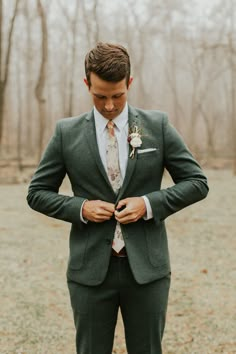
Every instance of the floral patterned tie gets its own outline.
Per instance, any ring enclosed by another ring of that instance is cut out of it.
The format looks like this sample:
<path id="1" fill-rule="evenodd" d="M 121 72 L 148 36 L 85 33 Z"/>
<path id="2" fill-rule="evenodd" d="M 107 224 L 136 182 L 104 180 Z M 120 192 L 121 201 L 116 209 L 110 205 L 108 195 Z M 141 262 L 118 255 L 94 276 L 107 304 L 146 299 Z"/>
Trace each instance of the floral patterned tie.
<path id="1" fill-rule="evenodd" d="M 118 143 L 115 135 L 115 131 L 114 127 L 115 125 L 113 121 L 109 121 L 107 124 L 107 140 L 106 153 L 107 165 L 108 177 L 112 186 L 112 187 L 116 194 L 118 193 L 120 188 L 122 184 L 122 180 L 121 175 L 119 163 L 119 158 Z M 119 221 L 117 222 L 112 247 L 117 253 L 125 246 L 124 241 Z"/>

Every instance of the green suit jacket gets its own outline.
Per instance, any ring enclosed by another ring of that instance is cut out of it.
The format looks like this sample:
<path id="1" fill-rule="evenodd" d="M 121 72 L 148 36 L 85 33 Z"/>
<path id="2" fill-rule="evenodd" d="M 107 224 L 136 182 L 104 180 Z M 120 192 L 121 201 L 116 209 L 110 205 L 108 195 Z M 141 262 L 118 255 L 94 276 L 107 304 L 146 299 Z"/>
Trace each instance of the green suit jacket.
<path id="1" fill-rule="evenodd" d="M 114 193 L 100 158 L 97 145 L 93 111 L 74 118 L 68 118 L 58 121 L 55 132 L 48 145 L 36 172 L 31 181 L 27 198 L 29 205 L 34 209 L 51 217 L 66 221 L 71 223 L 70 242 L 70 253 L 67 274 L 68 278 L 77 282 L 88 285 L 98 285 L 103 281 L 107 273 L 111 252 L 111 246 L 116 223 L 114 218 L 102 223 L 89 222 L 85 224 L 80 219 L 81 205 L 85 199 L 92 200 L 99 199 L 116 204 L 122 198 L 146 195 L 150 202 L 154 217 L 149 220 L 140 219 L 136 222 L 125 225 L 121 225 L 131 269 L 137 282 L 141 284 L 147 283 L 167 275 L 170 271 L 170 265 L 167 238 L 164 220 L 170 215 L 206 197 L 208 190 L 206 177 L 177 132 L 169 123 L 166 114 L 158 111 L 146 111 L 129 106 L 129 126 L 135 124 L 142 130 L 142 146 L 136 150 L 133 160 L 129 157 L 125 178 L 122 186 L 118 195 Z M 66 174 L 69 178 L 73 192 L 73 197 L 59 194 L 59 189 Z M 165 189 L 161 189 L 161 184 L 164 168 L 168 170 L 174 182 L 172 187 Z M 143 153 L 137 152 L 144 149 Z"/>

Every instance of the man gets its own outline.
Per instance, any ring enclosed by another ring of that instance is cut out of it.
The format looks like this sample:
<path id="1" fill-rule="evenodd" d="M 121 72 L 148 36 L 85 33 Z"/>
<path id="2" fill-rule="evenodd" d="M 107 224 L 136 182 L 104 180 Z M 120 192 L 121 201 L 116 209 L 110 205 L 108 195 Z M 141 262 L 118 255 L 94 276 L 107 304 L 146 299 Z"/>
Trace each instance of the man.
<path id="1" fill-rule="evenodd" d="M 155 354 L 162 353 L 161 342 L 164 330 L 170 280 L 170 268 L 167 239 L 164 221 L 170 215 L 206 197 L 208 190 L 206 178 L 179 135 L 169 123 L 166 114 L 158 111 L 147 111 L 132 107 L 127 104 L 127 95 L 131 84 L 129 55 L 123 46 L 99 42 L 87 55 L 85 59 L 86 84 L 94 104 L 93 110 L 78 117 L 60 120 L 52 137 L 29 187 L 28 202 L 32 208 L 51 217 L 67 221 L 72 224 L 70 236 L 70 253 L 67 276 L 76 329 L 76 346 L 78 354 L 111 354 L 118 311 L 120 307 L 124 324 L 127 349 L 129 354 Z M 59 194 L 59 188 L 66 174 L 70 180 L 74 196 L 71 197 Z M 175 184 L 168 189 L 160 189 L 164 168 L 168 170 Z"/>

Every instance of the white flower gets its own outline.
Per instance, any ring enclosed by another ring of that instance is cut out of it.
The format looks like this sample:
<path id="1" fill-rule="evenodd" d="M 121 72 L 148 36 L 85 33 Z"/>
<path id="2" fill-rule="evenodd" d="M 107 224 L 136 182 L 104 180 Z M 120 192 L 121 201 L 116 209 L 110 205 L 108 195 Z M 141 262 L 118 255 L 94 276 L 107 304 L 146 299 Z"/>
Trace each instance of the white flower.
<path id="1" fill-rule="evenodd" d="M 139 130 L 137 126 L 134 126 L 132 130 L 129 135 L 128 140 L 128 141 L 132 147 L 132 152 L 131 150 L 130 157 L 132 158 L 134 157 L 135 149 L 136 148 L 141 146 L 142 144 L 141 135 Z"/>
<path id="2" fill-rule="evenodd" d="M 133 148 L 136 148 L 141 146 L 142 142 L 141 138 L 139 137 L 141 136 L 136 136 L 132 137 L 131 135 L 131 139 L 130 143 Z"/>

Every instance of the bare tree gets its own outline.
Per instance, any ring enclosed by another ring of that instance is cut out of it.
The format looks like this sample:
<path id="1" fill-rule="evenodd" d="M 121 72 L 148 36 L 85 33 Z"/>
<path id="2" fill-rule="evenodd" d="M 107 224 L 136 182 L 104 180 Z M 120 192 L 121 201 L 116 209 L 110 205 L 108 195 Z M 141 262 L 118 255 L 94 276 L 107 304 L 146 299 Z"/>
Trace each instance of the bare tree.
<path id="1" fill-rule="evenodd" d="M 45 85 L 46 81 L 46 74 L 48 54 L 48 36 L 46 16 L 44 9 L 42 5 L 41 0 L 37 0 L 37 5 L 38 15 L 40 19 L 41 23 L 41 60 L 39 74 L 37 82 L 35 89 L 35 95 L 38 103 L 39 111 L 39 142 L 38 157 L 40 158 L 43 148 L 43 143 L 45 127 L 45 121 L 46 117 L 45 106 L 46 100 L 44 94 Z"/>
<path id="2" fill-rule="evenodd" d="M 86 36 L 88 41 L 89 47 L 91 47 L 97 42 L 100 40 L 100 27 L 98 15 L 99 5 L 99 0 L 91 0 L 89 6 L 90 4 L 91 9 L 89 11 L 86 6 L 86 2 L 89 3 L 85 0 L 81 0 L 81 6 L 83 13 L 84 24 L 86 28 Z"/>
<path id="3" fill-rule="evenodd" d="M 235 13 L 236 9 L 235 5 L 234 0 L 231 0 L 229 8 L 230 12 L 230 31 L 228 36 L 229 54 L 229 63 L 231 75 L 231 119 L 232 131 L 233 153 L 233 172 L 236 176 L 236 87 L 235 89 L 236 81 L 236 48 L 234 44 L 235 43 L 234 39 L 235 35 L 234 25 L 235 27 Z"/>
<path id="4" fill-rule="evenodd" d="M 60 1 L 60 6 L 63 10 L 63 14 L 66 18 L 67 22 L 67 26 L 68 26 L 70 30 L 69 34 L 71 37 L 70 56 L 69 81 L 69 92 L 68 94 L 69 98 L 68 107 L 67 107 L 65 112 L 66 116 L 72 116 L 73 114 L 74 97 L 75 91 L 74 82 L 75 84 L 75 75 L 76 61 L 78 45 L 77 46 L 78 40 L 78 35 L 79 13 L 80 8 L 79 4 L 80 0 L 76 0 L 75 3 L 75 8 L 73 12 L 74 14 L 72 18 L 66 7 Z"/>
<path id="5" fill-rule="evenodd" d="M 27 0 L 24 4 L 23 13 L 26 23 L 26 54 L 25 52 L 26 59 L 25 59 L 27 67 L 26 87 L 27 97 L 31 97 L 34 88 L 34 84 L 32 76 L 33 74 L 33 57 L 34 59 L 33 50 L 33 30 L 34 28 L 32 19 L 35 17 L 35 13 L 32 13 L 32 8 L 30 8 L 30 0 Z M 33 100 L 29 98 L 26 104 L 26 118 L 27 116 L 25 130 L 27 138 L 27 146 L 26 148 L 28 153 L 32 158 L 32 152 L 35 152 L 34 139 L 33 123 L 32 119 L 29 118 L 33 116 Z"/>
<path id="6" fill-rule="evenodd" d="M 17 97 L 18 103 L 17 101 L 18 111 L 17 131 L 17 157 L 18 169 L 21 170 L 22 168 L 22 163 L 23 159 L 22 152 L 23 148 L 22 133 L 22 127 L 23 119 L 21 99 L 22 99 L 21 81 L 20 78 L 20 64 L 18 60 L 17 63 L 17 76 L 16 81 Z"/>
<path id="7" fill-rule="evenodd" d="M 10 24 L 10 28 L 8 34 L 6 52 L 5 57 L 3 54 L 3 39 L 2 35 L 3 31 L 3 15 L 4 17 L 3 10 L 3 0 L 0 0 L 0 145 L 2 141 L 3 130 L 4 108 L 5 94 L 8 81 L 10 66 L 10 61 L 13 42 L 13 34 L 15 23 L 16 18 L 20 1 L 21 0 L 16 0 L 13 12 L 13 15 Z"/>

